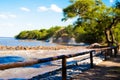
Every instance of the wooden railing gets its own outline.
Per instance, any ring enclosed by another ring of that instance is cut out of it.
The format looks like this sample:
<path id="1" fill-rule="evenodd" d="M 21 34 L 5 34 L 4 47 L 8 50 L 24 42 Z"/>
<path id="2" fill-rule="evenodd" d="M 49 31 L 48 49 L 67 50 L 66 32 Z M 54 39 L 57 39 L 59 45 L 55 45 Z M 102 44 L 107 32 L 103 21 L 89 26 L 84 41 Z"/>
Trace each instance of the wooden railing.
<path id="1" fill-rule="evenodd" d="M 63 55 L 52 57 L 41 59 L 34 60 L 22 62 L 19 62 L 7 64 L 0 64 L 0 70 L 8 69 L 11 68 L 22 67 L 29 66 L 40 63 L 48 62 L 56 60 L 62 59 L 62 80 L 66 80 L 67 76 L 67 68 L 66 61 L 67 63 L 67 58 L 70 58 L 79 56 L 87 54 L 90 54 L 90 67 L 93 68 L 93 53 L 100 51 L 101 51 L 102 55 L 103 53 L 105 57 L 105 60 L 107 60 L 107 56 L 111 56 L 112 58 L 113 54 L 115 58 L 118 52 L 118 47 L 106 47 L 108 48 L 103 48 L 96 50 L 91 50 L 84 52 L 77 53 L 75 54 Z"/>

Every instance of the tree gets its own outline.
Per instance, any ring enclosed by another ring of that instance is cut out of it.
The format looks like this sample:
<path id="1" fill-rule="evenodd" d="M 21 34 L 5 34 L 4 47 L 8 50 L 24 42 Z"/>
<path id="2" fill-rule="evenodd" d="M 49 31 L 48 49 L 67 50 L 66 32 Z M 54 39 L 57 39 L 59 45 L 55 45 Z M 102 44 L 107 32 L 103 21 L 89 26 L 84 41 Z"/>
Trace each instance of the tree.
<path id="1" fill-rule="evenodd" d="M 71 37 L 69 38 L 76 36 L 74 35 L 73 26 L 71 25 L 69 25 L 64 28 L 66 33 L 67 35 L 68 33 L 68 37 Z"/>
<path id="2" fill-rule="evenodd" d="M 20 32 L 19 34 L 15 36 L 17 39 L 34 39 L 41 40 L 45 40 L 49 38 L 54 36 L 55 32 L 59 30 L 60 28 L 61 30 L 61 26 L 54 26 L 56 27 L 52 27 L 49 29 L 42 29 L 38 30 L 24 31 Z"/>
<path id="3" fill-rule="evenodd" d="M 14 36 L 18 39 L 26 39 L 28 37 L 29 33 L 29 31 L 23 31 L 18 34 L 20 35 Z"/>
<path id="4" fill-rule="evenodd" d="M 71 0 L 72 4 L 67 7 L 63 10 L 64 12 L 64 19 L 62 20 L 67 20 L 69 18 L 73 18 L 77 17 L 77 19 L 75 23 L 74 22 L 75 27 L 81 26 L 86 28 L 85 29 L 88 33 L 92 35 L 95 40 L 100 40 L 101 38 L 101 41 L 104 34 L 106 36 L 106 40 L 108 44 L 108 46 L 110 46 L 114 44 L 115 43 L 116 43 L 115 39 L 112 32 L 113 27 L 114 27 L 119 23 L 120 19 L 119 15 L 120 11 L 118 6 L 119 6 L 117 1 L 117 5 L 114 7 L 108 7 L 100 0 L 83 0 L 85 1 L 81 0 Z"/>
<path id="5" fill-rule="evenodd" d="M 48 28 L 48 38 L 53 37 L 56 32 L 57 31 L 61 29 L 61 26 L 57 26 L 53 27 L 52 26 L 49 30 Z"/>

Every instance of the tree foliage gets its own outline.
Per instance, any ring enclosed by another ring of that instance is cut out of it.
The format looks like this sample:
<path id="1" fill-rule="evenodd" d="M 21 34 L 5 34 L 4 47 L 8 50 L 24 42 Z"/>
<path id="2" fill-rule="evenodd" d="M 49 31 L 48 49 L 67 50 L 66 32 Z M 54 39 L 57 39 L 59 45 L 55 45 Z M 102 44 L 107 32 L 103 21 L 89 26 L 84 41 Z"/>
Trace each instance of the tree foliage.
<path id="1" fill-rule="evenodd" d="M 53 34 L 61 28 L 60 26 L 54 26 L 56 27 L 52 27 L 49 29 L 44 29 L 36 30 L 28 31 L 24 31 L 20 32 L 17 36 L 14 36 L 18 39 L 34 39 L 41 40 L 45 40 L 53 36 Z"/>
<path id="2" fill-rule="evenodd" d="M 108 44 L 108 46 L 109 46 L 114 43 L 115 43 L 115 39 L 112 32 L 113 28 L 113 27 L 117 26 L 120 20 L 119 17 L 120 19 L 119 15 L 120 17 L 120 10 L 118 1 L 115 7 L 108 7 L 100 0 L 71 0 L 72 4 L 67 7 L 63 10 L 64 12 L 64 16 L 63 20 L 66 20 L 70 18 L 77 18 L 76 22 L 74 24 L 75 28 L 80 27 L 84 27 L 84 29 L 86 33 L 83 35 L 86 35 L 88 40 L 88 41 L 93 42 L 102 42 L 106 37 L 106 40 Z"/>

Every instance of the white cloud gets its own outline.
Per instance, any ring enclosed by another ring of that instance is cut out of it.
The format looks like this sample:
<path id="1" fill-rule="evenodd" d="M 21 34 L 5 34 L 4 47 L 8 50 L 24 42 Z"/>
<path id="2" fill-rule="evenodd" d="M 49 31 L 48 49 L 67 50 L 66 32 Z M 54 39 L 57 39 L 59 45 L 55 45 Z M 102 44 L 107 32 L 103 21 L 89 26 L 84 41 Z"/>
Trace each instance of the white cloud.
<path id="1" fill-rule="evenodd" d="M 30 12 L 31 10 L 25 7 L 21 7 L 20 10 L 27 12 Z"/>
<path id="2" fill-rule="evenodd" d="M 0 26 L 4 27 L 8 26 L 6 27 L 12 27 L 16 24 L 10 23 L 6 23 L 4 24 L 0 24 Z"/>
<path id="3" fill-rule="evenodd" d="M 44 6 L 40 6 L 42 7 L 38 7 L 38 11 L 48 11 L 48 8 Z"/>
<path id="4" fill-rule="evenodd" d="M 29 23 L 24 26 L 26 26 L 33 27 L 34 25 L 30 23 Z"/>
<path id="5" fill-rule="evenodd" d="M 49 8 L 44 6 L 42 6 L 38 7 L 38 11 L 46 11 L 51 10 L 52 11 L 61 13 L 62 11 L 62 9 L 55 4 L 52 4 L 52 6 L 51 4 Z"/>
<path id="6" fill-rule="evenodd" d="M 0 18 L 3 19 L 16 18 L 17 16 L 13 14 L 0 14 Z"/>
<path id="7" fill-rule="evenodd" d="M 113 3 L 114 1 L 115 0 L 110 0 L 110 3 Z"/>
<path id="8" fill-rule="evenodd" d="M 56 5 L 54 4 L 52 4 L 50 8 L 52 11 L 58 12 L 62 12 L 62 9 Z"/>
<path id="9" fill-rule="evenodd" d="M 9 17 L 12 18 L 16 18 L 17 16 L 13 14 L 10 14 Z"/>
<path id="10" fill-rule="evenodd" d="M 8 16 L 4 14 L 0 14 L 0 18 L 5 19 L 9 18 L 8 17 Z"/>
<path id="11" fill-rule="evenodd" d="M 13 37 L 19 33 L 20 32 L 18 27 L 15 23 L 11 23 L 7 22 L 9 23 L 6 22 L 5 23 L 1 23 L 0 26 L 0 31 L 1 29 L 0 36 L 3 37 Z"/>

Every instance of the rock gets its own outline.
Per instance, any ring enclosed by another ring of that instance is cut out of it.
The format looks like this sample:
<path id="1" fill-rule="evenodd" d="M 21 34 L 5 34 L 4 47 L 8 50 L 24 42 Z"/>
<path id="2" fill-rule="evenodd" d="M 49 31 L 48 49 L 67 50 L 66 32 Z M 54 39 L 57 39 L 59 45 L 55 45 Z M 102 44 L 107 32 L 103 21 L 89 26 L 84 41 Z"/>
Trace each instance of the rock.
<path id="1" fill-rule="evenodd" d="M 71 37 L 73 38 L 70 38 L 68 44 L 76 44 L 75 38 Z"/>
<path id="2" fill-rule="evenodd" d="M 94 43 L 89 46 L 86 48 L 100 48 L 101 44 L 97 43 Z"/>
<path id="3" fill-rule="evenodd" d="M 60 46 L 31 46 L 33 47 L 27 46 L 0 46 L 0 50 L 57 50 L 64 49 L 73 48 L 70 46 L 62 46 L 58 45 Z"/>

